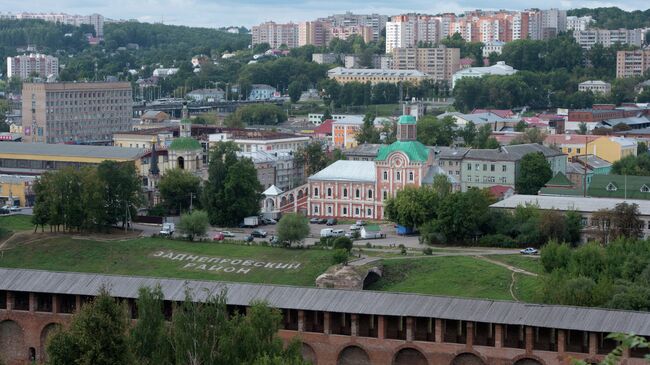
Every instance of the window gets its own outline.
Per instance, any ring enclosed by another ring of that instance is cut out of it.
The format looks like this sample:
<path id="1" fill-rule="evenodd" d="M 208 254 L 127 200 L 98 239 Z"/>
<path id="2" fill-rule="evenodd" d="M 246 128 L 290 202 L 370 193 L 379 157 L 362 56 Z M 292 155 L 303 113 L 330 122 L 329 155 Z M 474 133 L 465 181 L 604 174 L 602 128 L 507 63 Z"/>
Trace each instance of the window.
<path id="1" fill-rule="evenodd" d="M 372 199 L 373 197 L 373 192 L 372 190 L 368 190 L 368 194 L 367 195 L 368 199 Z"/>
<path id="2" fill-rule="evenodd" d="M 507 166 L 506 165 L 502 165 L 502 172 L 506 172 L 507 170 Z"/>
<path id="3" fill-rule="evenodd" d="M 387 200 L 388 198 L 388 192 L 384 190 L 383 193 L 383 200 Z"/>
<path id="4" fill-rule="evenodd" d="M 650 188 L 645 184 L 641 187 L 640 191 L 646 193 L 650 192 Z"/>
<path id="5" fill-rule="evenodd" d="M 469 163 L 467 164 L 467 168 L 470 172 L 472 170 L 472 166 L 471 163 Z"/>
<path id="6" fill-rule="evenodd" d="M 495 170 L 495 165 L 493 164 L 491 164 L 490 169 L 490 171 L 494 172 Z"/>
<path id="7" fill-rule="evenodd" d="M 348 197 L 348 193 L 347 188 L 344 188 L 343 191 L 343 197 L 346 198 Z"/>
<path id="8" fill-rule="evenodd" d="M 507 182 L 507 178 L 505 177 L 501 177 L 500 180 L 501 183 L 505 183 Z"/>
<path id="9" fill-rule="evenodd" d="M 332 214 L 332 208 L 333 207 L 329 206 L 327 208 L 327 214 L 330 215 Z"/>
<path id="10" fill-rule="evenodd" d="M 383 173 L 383 180 L 386 181 L 388 180 L 388 173 L 389 172 L 385 171 Z"/>
<path id="11" fill-rule="evenodd" d="M 617 189 L 616 185 L 610 182 L 606 187 L 606 190 L 610 192 L 618 191 L 617 190 Z"/>
<path id="12" fill-rule="evenodd" d="M 581 153 L 581 149 L 579 148 L 577 148 L 576 151 L 579 155 Z"/>
<path id="13" fill-rule="evenodd" d="M 487 164 L 483 164 L 483 171 L 487 171 Z"/>
<path id="14" fill-rule="evenodd" d="M 317 197 L 319 196 L 319 190 L 318 188 L 314 188 L 314 196 Z"/>
<path id="15" fill-rule="evenodd" d="M 480 167 L 480 164 L 476 163 L 475 166 L 475 170 L 478 171 L 479 171 Z"/>
<path id="16" fill-rule="evenodd" d="M 359 208 L 355 208 L 355 215 L 359 215 L 360 213 L 360 212 Z"/>
<path id="17" fill-rule="evenodd" d="M 327 196 L 330 197 L 332 196 L 332 190 L 331 188 L 327 188 Z"/>
<path id="18" fill-rule="evenodd" d="M 399 181 L 401 180 L 401 174 L 398 170 L 398 172 L 396 172 L 396 180 Z"/>
<path id="19" fill-rule="evenodd" d="M 367 215 L 365 216 L 370 217 L 372 216 L 372 210 L 373 209 L 369 208 L 367 210 Z"/>
<path id="20" fill-rule="evenodd" d="M 342 209 L 342 213 L 343 215 L 347 215 L 347 207 L 343 207 Z"/>
<path id="21" fill-rule="evenodd" d="M 356 189 L 355 192 L 355 196 L 356 198 L 360 198 L 360 189 Z"/>
<path id="22" fill-rule="evenodd" d="M 567 150 L 570 154 L 572 152 L 572 148 L 568 147 L 570 148 L 567 148 Z"/>
<path id="23" fill-rule="evenodd" d="M 409 172 L 409 181 L 414 181 L 414 176 L 413 172 Z"/>

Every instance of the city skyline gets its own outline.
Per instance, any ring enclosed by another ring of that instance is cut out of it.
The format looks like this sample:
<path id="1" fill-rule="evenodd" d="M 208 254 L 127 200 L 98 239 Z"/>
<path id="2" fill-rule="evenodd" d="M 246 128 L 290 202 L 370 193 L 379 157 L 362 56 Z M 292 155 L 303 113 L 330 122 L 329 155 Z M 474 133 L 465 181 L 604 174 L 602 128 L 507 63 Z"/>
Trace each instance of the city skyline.
<path id="1" fill-rule="evenodd" d="M 168 24 L 209 27 L 242 26 L 250 27 L 265 21 L 288 22 L 297 22 L 314 19 L 336 13 L 351 11 L 355 13 L 375 13 L 391 15 L 413 12 L 433 14 L 445 12 L 460 13 L 467 10 L 479 9 L 492 10 L 504 9 L 511 10 L 522 10 L 526 8 L 547 8 L 556 7 L 562 9 L 590 7 L 616 6 L 625 10 L 645 10 L 646 4 L 644 0 L 629 0 L 618 2 L 557 0 L 547 1 L 535 0 L 526 2 L 523 6 L 519 3 L 508 0 L 492 1 L 487 8 L 482 1 L 466 0 L 441 3 L 419 0 L 409 0 L 398 3 L 385 0 L 380 0 L 369 3 L 353 4 L 339 0 L 325 2 L 319 1 L 305 1 L 297 3 L 284 0 L 271 2 L 259 0 L 226 1 L 198 0 L 150 0 L 142 4 L 124 0 L 119 0 L 109 3 L 97 1 L 61 0 L 54 4 L 45 0 L 32 0 L 27 7 L 23 2 L 13 1 L 4 4 L 3 11 L 15 13 L 24 12 L 60 12 L 85 15 L 93 13 L 98 13 L 113 19 L 135 19 L 142 22 L 161 22 Z"/>

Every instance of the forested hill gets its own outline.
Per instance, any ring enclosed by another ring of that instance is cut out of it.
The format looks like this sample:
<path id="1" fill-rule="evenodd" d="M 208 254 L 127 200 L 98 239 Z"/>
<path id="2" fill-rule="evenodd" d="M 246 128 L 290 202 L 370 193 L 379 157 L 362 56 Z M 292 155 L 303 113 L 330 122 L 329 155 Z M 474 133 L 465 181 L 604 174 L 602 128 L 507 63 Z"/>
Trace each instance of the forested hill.
<path id="1" fill-rule="evenodd" d="M 599 8 L 582 8 L 569 10 L 566 14 L 576 16 L 582 16 L 591 15 L 596 21 L 595 26 L 599 28 L 608 29 L 614 29 L 625 28 L 629 29 L 650 27 L 650 9 L 642 10 L 637 10 L 629 12 L 616 7 L 603 7 Z"/>
<path id="2" fill-rule="evenodd" d="M 212 51 L 218 52 L 239 50 L 247 47 L 251 42 L 251 36 L 247 34 L 234 34 L 215 29 L 159 24 L 132 22 L 106 24 L 104 28 L 106 48 L 113 49 L 131 43 L 137 44 L 142 48 L 182 47 L 189 52 L 208 54 Z"/>

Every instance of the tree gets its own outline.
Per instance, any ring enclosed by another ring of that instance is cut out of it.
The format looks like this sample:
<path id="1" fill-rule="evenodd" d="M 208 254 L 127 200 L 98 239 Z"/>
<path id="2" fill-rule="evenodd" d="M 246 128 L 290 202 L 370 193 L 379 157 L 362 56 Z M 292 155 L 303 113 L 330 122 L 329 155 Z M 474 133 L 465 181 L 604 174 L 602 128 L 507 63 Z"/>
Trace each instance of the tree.
<path id="1" fill-rule="evenodd" d="M 250 159 L 244 159 L 238 160 L 236 153 L 239 148 L 232 142 L 218 142 L 212 150 L 208 170 L 208 180 L 205 184 L 203 194 L 203 206 L 207 210 L 210 222 L 214 225 L 237 225 L 245 216 L 256 215 L 259 210 L 259 201 L 262 190 L 254 165 Z"/>
<path id="2" fill-rule="evenodd" d="M 47 345 L 46 350 L 49 356 L 49 363 L 53 365 L 66 365 L 70 364 L 93 365 L 135 364 L 134 358 L 129 345 L 128 335 L 129 323 L 125 305 L 121 305 L 110 296 L 106 288 L 102 288 L 98 296 L 91 302 L 84 305 L 78 313 L 74 315 L 69 329 L 61 329 L 53 335 Z"/>
<path id="3" fill-rule="evenodd" d="M 191 211 L 193 212 L 182 214 L 181 217 L 179 227 L 180 232 L 188 236 L 188 237 L 192 242 L 196 236 L 203 236 L 206 234 L 209 224 L 209 220 L 208 215 L 205 211 L 197 210 Z"/>
<path id="4" fill-rule="evenodd" d="M 446 117 L 442 119 L 438 119 L 432 116 L 425 116 L 418 119 L 417 126 L 417 140 L 426 145 L 434 145 L 447 146 L 451 145 L 454 139 L 456 126 L 453 117 Z"/>
<path id="5" fill-rule="evenodd" d="M 581 122 L 579 125 L 579 129 L 578 133 L 581 135 L 586 135 L 588 131 L 587 126 L 585 122 Z"/>
<path id="6" fill-rule="evenodd" d="M 106 160 L 99 164 L 97 168 L 98 178 L 104 183 L 107 214 L 108 217 L 112 218 L 110 223 L 114 224 L 121 221 L 124 227 L 130 218 L 137 214 L 137 207 L 141 204 L 142 200 L 140 193 L 141 182 L 137 174 L 134 163 L 125 162 L 118 162 Z"/>
<path id="7" fill-rule="evenodd" d="M 295 155 L 296 161 L 299 165 L 306 166 L 306 171 L 309 176 L 325 168 L 330 163 L 324 151 L 323 150 L 322 145 L 318 142 L 314 141 L 304 147 L 299 147 Z"/>
<path id="8" fill-rule="evenodd" d="M 640 141 L 637 146 L 637 155 L 648 154 L 648 146 L 646 142 Z"/>
<path id="9" fill-rule="evenodd" d="M 477 135 L 477 131 L 476 126 L 472 121 L 470 121 L 461 129 L 463 130 L 458 131 L 459 136 L 462 137 L 466 146 L 474 146 Z"/>
<path id="10" fill-rule="evenodd" d="M 379 131 L 375 128 L 374 123 L 375 116 L 369 113 L 364 116 L 363 125 L 360 130 L 355 137 L 358 144 L 370 143 L 373 144 L 379 143 L 380 139 Z"/>
<path id="11" fill-rule="evenodd" d="M 541 187 L 543 187 L 552 177 L 552 171 L 547 160 L 542 153 L 537 152 L 535 153 L 528 153 L 520 160 L 520 169 L 516 183 L 516 189 L 519 194 L 529 194 L 536 195 Z"/>
<path id="12" fill-rule="evenodd" d="M 164 176 L 162 177 L 158 186 L 164 206 L 169 210 L 174 211 L 181 212 L 190 208 L 190 204 L 196 204 L 200 206 L 200 201 L 199 199 L 201 191 L 201 179 L 188 171 L 180 169 L 173 169 L 165 172 Z"/>
<path id="13" fill-rule="evenodd" d="M 438 204 L 437 213 L 437 218 L 426 225 L 425 230 L 422 235 L 425 240 L 429 243 L 437 242 L 467 244 L 467 240 L 473 240 L 486 233 L 489 228 L 486 224 L 489 222 L 489 205 L 493 202 L 487 191 L 482 191 L 471 187 L 467 192 L 455 192 L 449 195 Z"/>
<path id="14" fill-rule="evenodd" d="M 168 329 L 164 316 L 164 295 L 159 285 L 154 288 L 143 287 L 139 289 L 139 295 L 137 301 L 137 310 L 138 320 L 133 327 L 130 334 L 133 351 L 138 363 L 148 365 L 169 365 L 173 364 L 172 357 L 172 349 L 167 334 Z"/>
<path id="15" fill-rule="evenodd" d="M 621 237 L 630 238 L 638 238 L 642 236 L 644 222 L 639 218 L 640 216 L 639 208 L 637 204 L 629 204 L 624 202 L 622 203 L 618 203 L 612 211 L 610 225 L 611 223 L 612 236 L 615 238 Z"/>
<path id="16" fill-rule="evenodd" d="M 264 125 L 277 125 L 286 122 L 287 118 L 286 112 L 280 107 L 274 104 L 252 104 L 244 106 L 238 108 L 235 113 L 230 114 L 225 120 L 225 124 L 230 127 L 239 126 Z"/>
<path id="17" fill-rule="evenodd" d="M 480 149 L 492 148 L 496 148 L 500 145 L 492 136 L 491 138 L 492 132 L 492 126 L 489 124 L 484 124 L 479 128 L 475 138 L 473 147 Z"/>
<path id="18" fill-rule="evenodd" d="M 416 229 L 432 219 L 436 217 L 436 210 L 439 200 L 437 191 L 428 187 L 415 188 L 411 187 L 407 187 L 402 190 L 398 191 L 395 197 L 392 197 L 387 200 L 385 209 L 386 215 L 391 221 L 406 227 Z"/>
<path id="19" fill-rule="evenodd" d="M 544 269 L 548 274 L 556 270 L 563 270 L 568 268 L 571 257 L 571 250 L 569 246 L 565 244 L 561 244 L 556 241 L 552 240 L 543 247 L 540 260 Z"/>
<path id="20" fill-rule="evenodd" d="M 333 241 L 333 247 L 336 251 L 340 249 L 344 250 L 349 254 L 353 247 L 353 243 L 351 239 L 347 237 L 344 236 L 338 237 Z"/>
<path id="21" fill-rule="evenodd" d="M 309 234 L 310 230 L 308 221 L 306 217 L 300 214 L 293 213 L 289 213 L 282 216 L 282 217 L 278 223 L 277 232 L 279 241 L 285 243 L 285 242 L 290 246 L 296 243 L 302 242 Z"/>

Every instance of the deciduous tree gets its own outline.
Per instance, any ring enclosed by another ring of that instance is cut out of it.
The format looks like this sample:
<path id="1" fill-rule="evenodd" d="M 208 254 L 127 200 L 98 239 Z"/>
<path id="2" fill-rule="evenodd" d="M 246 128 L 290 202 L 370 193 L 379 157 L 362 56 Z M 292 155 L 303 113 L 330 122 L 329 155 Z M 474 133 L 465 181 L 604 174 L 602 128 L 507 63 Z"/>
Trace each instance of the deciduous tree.
<path id="1" fill-rule="evenodd" d="M 300 214 L 293 213 L 289 213 L 283 215 L 277 225 L 278 240 L 283 243 L 286 243 L 290 246 L 295 243 L 301 243 L 309 234 L 310 230 L 308 221 L 306 217 Z"/>
<path id="2" fill-rule="evenodd" d="M 528 153 L 520 160 L 520 169 L 516 183 L 516 189 L 519 194 L 531 194 L 536 195 L 541 187 L 543 187 L 552 177 L 552 171 L 544 155 L 540 153 Z"/>

